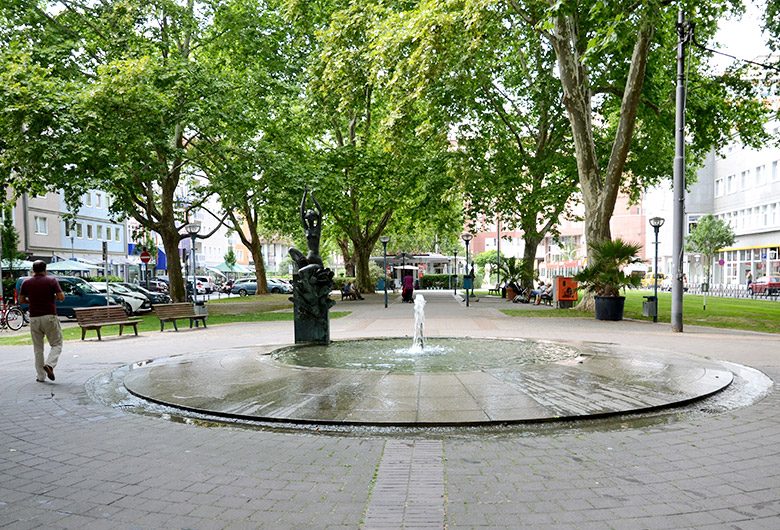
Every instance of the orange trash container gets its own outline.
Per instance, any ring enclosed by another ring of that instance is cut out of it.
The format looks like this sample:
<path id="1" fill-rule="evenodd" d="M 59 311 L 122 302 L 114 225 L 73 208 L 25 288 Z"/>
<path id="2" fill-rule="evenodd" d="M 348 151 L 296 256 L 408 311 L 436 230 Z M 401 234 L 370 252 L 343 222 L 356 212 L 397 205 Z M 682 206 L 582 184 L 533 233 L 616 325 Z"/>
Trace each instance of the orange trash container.
<path id="1" fill-rule="evenodd" d="M 571 277 L 557 276 L 555 278 L 554 291 L 554 298 L 559 308 L 568 308 L 572 307 L 573 303 L 578 300 L 578 283 Z"/>

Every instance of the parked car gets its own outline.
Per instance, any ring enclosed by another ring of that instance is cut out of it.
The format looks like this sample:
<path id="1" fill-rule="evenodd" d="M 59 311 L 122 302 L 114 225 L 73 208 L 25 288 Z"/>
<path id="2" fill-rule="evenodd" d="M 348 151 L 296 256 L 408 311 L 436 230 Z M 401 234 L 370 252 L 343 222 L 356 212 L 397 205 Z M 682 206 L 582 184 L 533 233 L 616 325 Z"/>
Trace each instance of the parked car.
<path id="1" fill-rule="evenodd" d="M 292 286 L 278 279 L 267 279 L 267 289 L 269 293 L 279 293 L 292 294 L 293 290 Z"/>
<path id="2" fill-rule="evenodd" d="M 106 306 L 108 304 L 116 304 L 121 305 L 123 301 L 120 297 L 113 295 L 108 296 L 108 301 L 106 294 L 102 294 L 83 279 L 78 277 L 56 276 L 63 292 L 65 298 L 62 302 L 58 301 L 56 303 L 57 315 L 70 318 L 75 318 L 74 308 Z M 14 296 L 18 301 L 18 296 L 22 283 L 30 277 L 22 277 L 17 279 Z M 22 304 L 21 307 L 23 311 L 29 310 L 27 304 Z"/>
<path id="3" fill-rule="evenodd" d="M 143 286 L 126 282 L 118 282 L 118 284 L 146 297 L 152 305 L 169 303 L 172 301 L 170 296 L 161 292 L 154 292 L 143 287 Z"/>
<path id="4" fill-rule="evenodd" d="M 255 279 L 250 281 L 236 283 L 231 289 L 231 294 L 239 294 L 240 296 L 255 295 L 257 290 L 257 283 Z"/>
<path id="5" fill-rule="evenodd" d="M 128 315 L 135 313 L 150 311 L 152 308 L 151 303 L 144 295 L 134 292 L 118 283 L 108 283 L 108 293 L 121 297 L 123 307 Z M 93 282 L 89 284 L 99 292 L 106 293 L 107 284 L 104 282 Z"/>
<path id="6" fill-rule="evenodd" d="M 207 291 L 206 285 L 203 281 L 203 277 L 195 276 L 195 283 L 197 291 L 197 294 L 206 294 L 211 291 Z M 193 281 L 193 276 L 188 276 L 185 281 L 186 283 L 187 291 L 191 293 Z"/>
<path id="7" fill-rule="evenodd" d="M 748 290 L 751 295 L 761 295 L 774 296 L 780 294 L 780 276 L 760 276 L 748 286 Z"/>
<path id="8" fill-rule="evenodd" d="M 169 293 L 169 287 L 168 283 L 162 280 L 155 279 L 148 282 L 148 290 L 156 292 L 165 293 Z"/>

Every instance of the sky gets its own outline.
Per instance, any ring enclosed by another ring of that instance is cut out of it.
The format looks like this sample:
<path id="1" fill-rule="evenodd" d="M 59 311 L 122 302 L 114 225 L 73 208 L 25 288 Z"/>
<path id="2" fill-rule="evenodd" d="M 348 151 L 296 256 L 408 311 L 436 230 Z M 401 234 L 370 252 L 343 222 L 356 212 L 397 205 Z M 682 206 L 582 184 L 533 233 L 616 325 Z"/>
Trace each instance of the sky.
<path id="1" fill-rule="evenodd" d="M 725 19 L 721 21 L 715 39 L 719 46 L 720 51 L 743 59 L 754 60 L 760 56 L 768 54 L 769 50 L 766 45 L 766 35 L 761 32 L 761 20 L 765 5 L 765 0 L 746 0 L 746 13 L 739 19 Z M 734 62 L 731 58 L 716 56 L 713 63 L 720 68 L 725 68 Z"/>

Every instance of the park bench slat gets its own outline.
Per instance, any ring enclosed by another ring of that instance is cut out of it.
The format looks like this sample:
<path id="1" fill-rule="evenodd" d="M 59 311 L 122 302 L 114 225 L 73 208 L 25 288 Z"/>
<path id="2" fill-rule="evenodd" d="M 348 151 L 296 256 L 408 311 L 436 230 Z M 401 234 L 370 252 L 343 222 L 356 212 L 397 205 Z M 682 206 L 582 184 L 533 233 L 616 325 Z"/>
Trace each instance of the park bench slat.
<path id="1" fill-rule="evenodd" d="M 192 304 L 184 302 L 179 303 L 159 304 L 154 307 L 154 311 L 160 322 L 160 331 L 163 332 L 165 322 L 172 322 L 174 326 L 175 331 L 178 331 L 176 320 L 181 319 L 189 319 L 191 329 L 194 322 L 201 321 L 206 328 L 206 321 L 207 315 L 203 314 L 196 314 Z"/>
<path id="2" fill-rule="evenodd" d="M 86 330 L 95 330 L 97 334 L 98 340 L 102 340 L 101 329 L 103 326 L 114 325 L 119 325 L 119 335 L 122 335 L 125 326 L 132 326 L 135 335 L 138 336 L 137 325 L 142 320 L 128 317 L 123 307 L 116 305 L 108 306 L 84 308 L 78 308 L 74 309 L 78 324 L 81 328 L 82 333 L 81 340 L 85 340 Z"/>

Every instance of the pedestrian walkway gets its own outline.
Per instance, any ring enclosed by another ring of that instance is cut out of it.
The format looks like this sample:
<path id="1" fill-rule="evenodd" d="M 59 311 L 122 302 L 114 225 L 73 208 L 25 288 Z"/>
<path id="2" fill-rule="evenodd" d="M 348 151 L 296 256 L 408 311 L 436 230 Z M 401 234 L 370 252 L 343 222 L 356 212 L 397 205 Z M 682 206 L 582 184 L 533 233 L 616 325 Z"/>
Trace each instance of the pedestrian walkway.
<path id="1" fill-rule="evenodd" d="M 176 333 L 145 333 L 141 336 L 66 342 L 54 383 L 36 383 L 30 346 L 0 346 L 0 528 L 478 528 L 776 528 L 780 510 L 780 426 L 778 396 L 773 387 L 755 403 L 721 412 L 707 402 L 683 413 L 649 418 L 518 427 L 490 431 L 417 429 L 395 432 L 294 430 L 204 424 L 195 420 L 173 421 L 165 415 L 135 413 L 92 400 L 87 388 L 119 366 L 155 358 L 197 352 L 290 344 L 294 338 L 291 321 L 224 325 Z M 427 335 L 542 339 L 608 344 L 641 352 L 672 352 L 750 366 L 777 380 L 780 375 L 780 336 L 689 327 L 681 334 L 672 333 L 668 325 L 645 322 L 599 322 L 590 319 L 512 318 L 499 313 L 497 304 L 474 303 L 468 308 L 449 293 L 432 294 L 426 324 Z M 393 298 L 386 310 L 380 294 L 361 302 L 338 303 L 335 309 L 353 311 L 352 315 L 330 322 L 333 339 L 412 335 L 412 307 Z"/>

